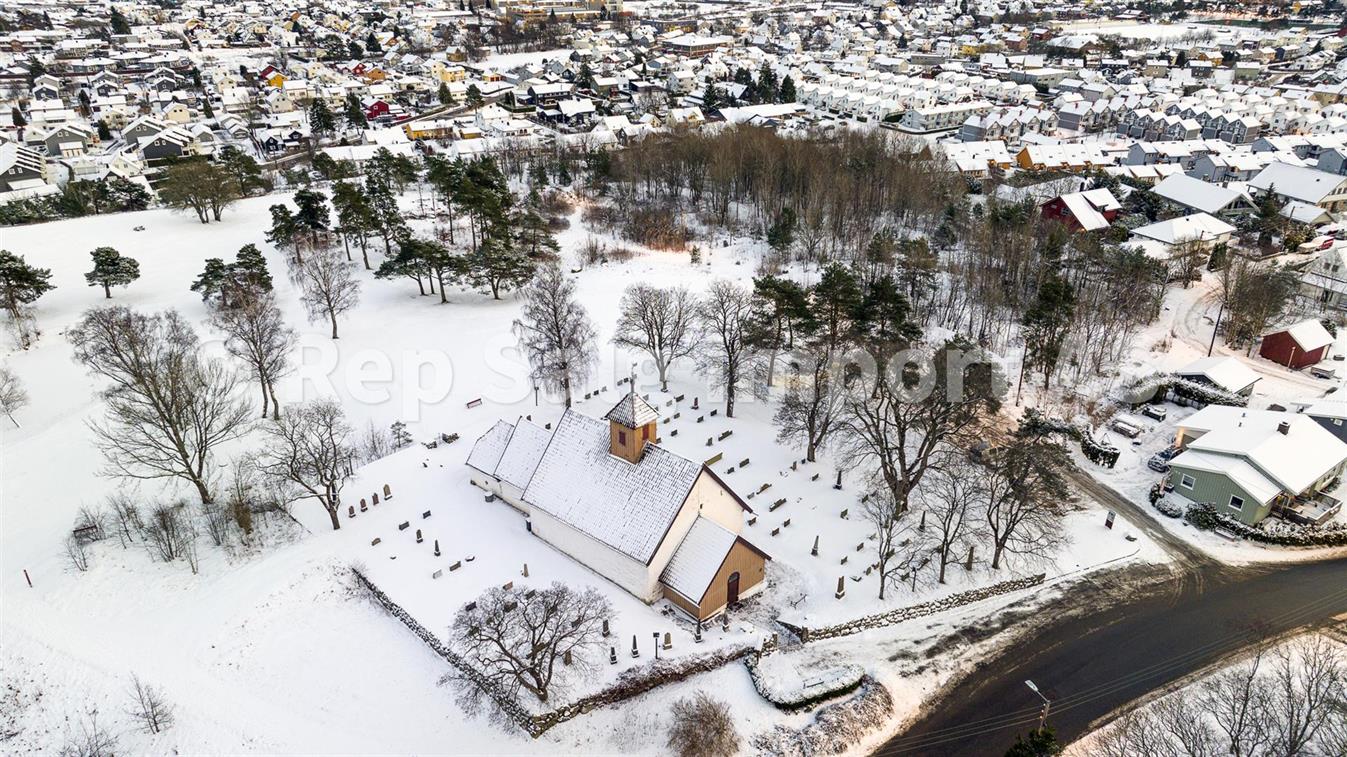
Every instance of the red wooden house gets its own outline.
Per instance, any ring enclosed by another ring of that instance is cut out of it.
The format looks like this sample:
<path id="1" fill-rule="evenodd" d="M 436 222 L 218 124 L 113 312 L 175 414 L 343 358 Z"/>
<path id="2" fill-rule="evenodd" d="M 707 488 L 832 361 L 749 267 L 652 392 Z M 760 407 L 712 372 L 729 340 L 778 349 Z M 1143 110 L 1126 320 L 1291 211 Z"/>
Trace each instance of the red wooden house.
<path id="1" fill-rule="evenodd" d="M 364 107 L 366 118 L 371 121 L 383 116 L 389 115 L 390 107 L 388 103 L 382 100 L 373 99 L 364 101 L 361 105 Z"/>
<path id="2" fill-rule="evenodd" d="M 1108 189 L 1103 188 L 1061 195 L 1044 203 L 1041 208 L 1041 215 L 1045 219 L 1058 221 L 1073 231 L 1093 231 L 1107 228 L 1117 217 L 1121 210 L 1121 204 Z"/>
<path id="3" fill-rule="evenodd" d="M 1291 368 L 1297 369 L 1316 364 L 1325 358 L 1334 338 L 1319 321 L 1310 319 L 1264 335 L 1259 352 L 1260 356 Z"/>

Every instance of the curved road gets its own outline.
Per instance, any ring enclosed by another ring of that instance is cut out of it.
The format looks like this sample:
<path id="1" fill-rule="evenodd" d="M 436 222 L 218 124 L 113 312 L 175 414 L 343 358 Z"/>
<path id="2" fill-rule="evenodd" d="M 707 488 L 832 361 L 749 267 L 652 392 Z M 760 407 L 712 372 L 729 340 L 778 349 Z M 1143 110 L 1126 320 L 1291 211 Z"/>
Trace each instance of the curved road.
<path id="1" fill-rule="evenodd" d="M 1100 611 L 1068 616 L 1018 640 L 946 692 L 930 713 L 876 751 L 880 755 L 1002 755 L 1018 734 L 1037 726 L 1042 701 L 1023 682 L 1032 679 L 1053 703 L 1048 721 L 1064 744 L 1086 734 L 1092 722 L 1133 700 L 1199 670 L 1267 636 L 1324 623 L 1347 612 L 1347 559 L 1230 569 L 1211 561 L 1157 526 L 1137 506 L 1091 478 L 1084 488 L 1168 547 L 1178 563 L 1175 580 L 1170 586 L 1144 590 L 1135 598 Z"/>

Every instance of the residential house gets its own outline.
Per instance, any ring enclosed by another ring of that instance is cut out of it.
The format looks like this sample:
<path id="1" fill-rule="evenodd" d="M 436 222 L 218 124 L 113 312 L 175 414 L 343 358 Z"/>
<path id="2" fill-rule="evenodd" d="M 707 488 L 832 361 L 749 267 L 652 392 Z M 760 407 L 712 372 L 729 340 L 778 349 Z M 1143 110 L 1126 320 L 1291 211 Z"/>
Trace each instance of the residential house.
<path id="1" fill-rule="evenodd" d="M 1058 221 L 1073 231 L 1094 231 L 1106 228 L 1114 221 L 1121 211 L 1122 205 L 1107 188 L 1101 188 L 1092 190 L 1063 194 L 1041 205 L 1042 218 Z"/>
<path id="2" fill-rule="evenodd" d="M 1212 356 L 1198 359 L 1174 372 L 1176 376 L 1201 384 L 1205 384 L 1229 393 L 1246 397 L 1250 396 L 1255 385 L 1261 378 L 1258 374 L 1237 358 L 1228 356 Z"/>
<path id="3" fill-rule="evenodd" d="M 1249 182 L 1249 186 L 1258 193 L 1270 192 L 1285 202 L 1297 200 L 1318 206 L 1333 214 L 1347 210 L 1347 176 L 1281 162 L 1270 164 Z"/>
<path id="4" fill-rule="evenodd" d="M 1254 204 L 1246 194 L 1237 190 L 1210 183 L 1182 174 L 1174 174 L 1157 183 L 1151 190 L 1156 195 L 1175 208 L 1229 218 L 1253 212 L 1255 208 Z"/>
<path id="5" fill-rule="evenodd" d="M 1220 512 L 1253 526 L 1274 514 L 1300 521 L 1322 522 L 1337 512 L 1341 504 L 1323 491 L 1340 476 L 1347 461 L 1347 445 L 1312 419 L 1296 413 L 1210 405 L 1180 422 L 1175 444 L 1183 451 L 1171 460 L 1168 478 L 1177 494 L 1196 503 L 1210 503 Z"/>

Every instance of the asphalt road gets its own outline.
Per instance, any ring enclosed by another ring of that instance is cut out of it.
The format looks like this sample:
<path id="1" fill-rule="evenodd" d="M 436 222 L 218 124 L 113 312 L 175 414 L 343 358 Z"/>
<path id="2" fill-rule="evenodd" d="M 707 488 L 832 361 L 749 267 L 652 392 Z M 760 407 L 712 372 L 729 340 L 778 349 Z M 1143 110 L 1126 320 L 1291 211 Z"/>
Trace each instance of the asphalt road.
<path id="1" fill-rule="evenodd" d="M 1315 563 L 1282 564 L 1232 570 L 1219 565 L 1155 525 L 1138 507 L 1085 475 L 1088 491 L 1163 544 L 1176 559 L 1175 581 L 1098 612 L 1071 614 L 1017 641 L 952 688 L 926 717 L 876 751 L 880 755 L 1002 755 L 1017 735 L 1037 725 L 1043 702 L 1023 683 L 1031 679 L 1052 702 L 1048 721 L 1064 744 L 1086 733 L 1093 721 L 1139 697 L 1197 671 L 1269 635 L 1321 624 L 1347 611 L 1347 558 Z"/>

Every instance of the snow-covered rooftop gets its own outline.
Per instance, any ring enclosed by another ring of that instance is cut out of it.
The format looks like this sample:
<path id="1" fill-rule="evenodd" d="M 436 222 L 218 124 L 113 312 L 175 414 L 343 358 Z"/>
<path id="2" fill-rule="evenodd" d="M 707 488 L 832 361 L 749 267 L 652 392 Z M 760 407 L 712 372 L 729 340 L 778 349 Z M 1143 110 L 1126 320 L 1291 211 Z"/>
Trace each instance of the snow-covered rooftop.
<path id="1" fill-rule="evenodd" d="M 699 602 L 737 539 L 735 534 L 707 518 L 698 516 L 661 576 L 661 582 L 694 603 Z"/>
<path id="2" fill-rule="evenodd" d="M 1257 373 L 1236 358 L 1228 356 L 1213 356 L 1199 359 L 1176 371 L 1177 375 L 1185 377 L 1201 376 L 1227 392 L 1237 393 L 1258 381 L 1260 377 Z"/>
<path id="3" fill-rule="evenodd" d="M 514 426 L 514 430 L 494 472 L 496 478 L 522 489 L 527 486 L 548 444 L 550 436 L 545 429 L 525 419 L 521 418 Z"/>
<path id="4" fill-rule="evenodd" d="M 544 511 L 622 553 L 648 564 L 700 473 L 702 465 L 649 443 L 641 460 L 635 464 L 610 454 L 610 431 L 606 422 L 568 410 L 562 417 L 523 496 L 525 502 Z"/>
<path id="5" fill-rule="evenodd" d="M 633 390 L 626 395 L 611 409 L 605 414 L 604 418 L 633 429 L 658 421 L 659 415 L 658 411 Z"/>

